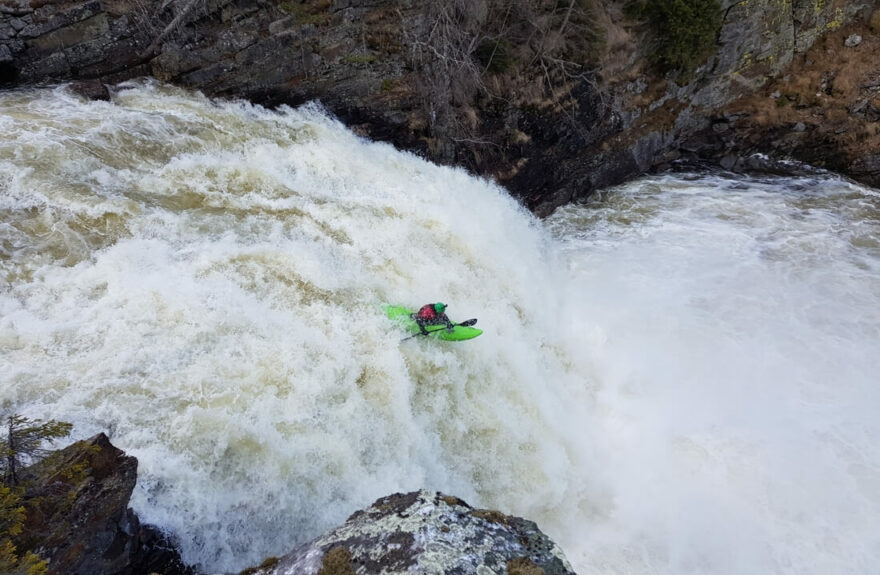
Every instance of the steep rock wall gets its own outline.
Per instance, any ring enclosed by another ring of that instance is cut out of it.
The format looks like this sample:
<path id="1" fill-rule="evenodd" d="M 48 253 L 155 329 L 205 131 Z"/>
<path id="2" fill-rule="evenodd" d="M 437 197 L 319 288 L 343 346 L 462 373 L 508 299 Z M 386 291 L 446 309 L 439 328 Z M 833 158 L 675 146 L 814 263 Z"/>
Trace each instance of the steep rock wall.
<path id="1" fill-rule="evenodd" d="M 135 2 L 128 0 L 0 0 L 0 85 L 13 86 L 76 80 L 82 92 L 106 98 L 103 86 L 144 74 L 219 96 L 242 97 L 270 105 L 317 99 L 361 133 L 497 179 L 539 215 L 590 192 L 684 158 L 718 162 L 736 149 L 744 153 L 753 148 L 740 141 L 738 129 L 721 136 L 733 103 L 753 96 L 780 77 L 819 40 L 854 25 L 873 35 L 867 24 L 879 0 L 725 0 L 716 50 L 682 86 L 646 66 L 651 30 L 624 15 L 624 0 L 582 0 L 575 16 L 539 0 L 523 0 L 504 12 L 491 0 L 470 3 L 373 0 L 189 0 Z M 836 138 L 824 138 L 824 155 L 841 158 L 832 165 L 873 185 L 880 184 L 872 158 Z M 814 160 L 818 153 L 787 145 L 777 155 Z M 748 138 L 761 129 L 777 131 L 779 126 L 753 123 Z M 738 119 L 753 113 L 737 106 Z"/>

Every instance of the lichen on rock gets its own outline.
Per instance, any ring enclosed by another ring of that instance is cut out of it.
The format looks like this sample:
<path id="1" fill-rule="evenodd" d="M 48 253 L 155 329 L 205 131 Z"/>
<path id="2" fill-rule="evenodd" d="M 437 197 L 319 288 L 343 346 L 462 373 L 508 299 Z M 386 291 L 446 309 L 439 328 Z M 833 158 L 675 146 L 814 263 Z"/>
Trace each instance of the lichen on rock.
<path id="1" fill-rule="evenodd" d="M 183 563 L 165 534 L 152 526 L 140 524 L 139 517 L 127 506 L 137 478 L 138 460 L 112 445 L 106 435 L 99 434 L 57 451 L 22 472 L 26 517 L 22 531 L 15 543 L 23 550 L 30 550 L 47 560 L 49 575 L 85 574 L 100 575 L 161 572 L 167 575 L 191 575 L 195 572 Z"/>
<path id="2" fill-rule="evenodd" d="M 534 522 L 495 511 L 475 509 L 459 498 L 432 491 L 419 491 L 403 494 L 398 493 L 377 500 L 373 505 L 350 516 L 346 523 L 285 556 L 272 568 L 254 571 L 263 575 L 370 575 L 402 573 L 441 574 L 454 573 L 458 575 L 498 573 L 516 573 L 520 575 L 573 575 L 573 571 L 560 548 L 537 528 Z"/>

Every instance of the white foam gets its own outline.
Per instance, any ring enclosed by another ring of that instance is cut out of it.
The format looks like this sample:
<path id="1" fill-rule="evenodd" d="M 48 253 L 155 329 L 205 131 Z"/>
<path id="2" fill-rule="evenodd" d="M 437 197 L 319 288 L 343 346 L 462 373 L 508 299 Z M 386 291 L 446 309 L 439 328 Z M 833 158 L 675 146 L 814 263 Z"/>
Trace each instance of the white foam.
<path id="1" fill-rule="evenodd" d="M 591 331 L 599 334 L 586 345 L 601 385 L 599 401 L 604 440 L 612 447 L 606 468 L 615 480 L 613 513 L 594 526 L 575 560 L 583 573 L 871 573 L 875 567 L 880 539 L 878 483 L 880 476 L 880 425 L 872 414 L 880 404 L 878 387 L 880 328 L 880 262 L 877 244 L 853 242 L 854 233 L 880 239 L 880 210 L 871 192 L 829 176 L 819 179 L 730 180 L 708 177 L 683 181 L 671 177 L 655 178 L 607 192 L 602 200 L 563 209 L 547 222 L 563 240 L 575 276 L 568 288 L 580 301 Z"/>
<path id="2" fill-rule="evenodd" d="M 107 429 L 114 443 L 140 459 L 139 480 L 132 504 L 144 519 L 172 530 L 180 539 L 185 558 L 212 569 L 230 571 L 287 551 L 380 496 L 399 490 L 435 488 L 540 519 L 569 514 L 567 498 L 582 498 L 592 448 L 579 439 L 588 404 L 586 386 L 560 366 L 567 350 L 552 335 L 553 285 L 541 230 L 505 193 L 490 184 L 356 137 L 315 108 L 275 113 L 240 104 L 217 103 L 157 85 L 141 85 L 121 91 L 109 107 L 41 92 L 29 106 L 53 113 L 31 118 L 32 130 L 0 146 L 0 160 L 49 206 L 50 228 L 111 212 L 124 221 L 114 238 L 73 263 L 62 257 L 17 256 L 34 279 L 14 281 L 1 297 L 0 337 L 16 344 L 3 352 L 3 398 L 27 414 L 73 421 L 79 437 Z M 383 317 L 381 301 L 416 305 L 445 298 L 455 319 L 478 317 L 487 335 L 466 345 L 398 341 L 404 335 Z M 58 161 L 35 176 L 28 161 L 53 148 Z M 40 128 L 51 120 L 52 134 Z"/>

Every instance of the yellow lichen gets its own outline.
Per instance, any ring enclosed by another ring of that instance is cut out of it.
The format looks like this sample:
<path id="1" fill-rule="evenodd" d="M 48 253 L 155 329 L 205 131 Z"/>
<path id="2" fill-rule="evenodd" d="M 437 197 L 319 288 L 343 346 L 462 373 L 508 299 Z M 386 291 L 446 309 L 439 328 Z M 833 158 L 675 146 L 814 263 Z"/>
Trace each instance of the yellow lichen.
<path id="1" fill-rule="evenodd" d="M 830 31 L 835 30 L 839 28 L 843 25 L 844 21 L 844 16 L 842 11 L 839 7 L 835 12 L 835 16 L 826 26 L 826 30 Z"/>

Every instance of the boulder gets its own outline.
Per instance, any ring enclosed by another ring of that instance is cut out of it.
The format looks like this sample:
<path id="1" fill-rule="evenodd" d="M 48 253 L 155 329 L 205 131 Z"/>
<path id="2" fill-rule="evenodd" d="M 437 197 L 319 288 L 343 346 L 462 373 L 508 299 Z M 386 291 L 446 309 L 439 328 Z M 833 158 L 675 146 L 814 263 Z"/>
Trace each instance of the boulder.
<path id="1" fill-rule="evenodd" d="M 25 487 L 24 502 L 26 517 L 23 531 L 15 540 L 21 550 L 30 550 L 48 561 L 49 575 L 138 575 L 158 571 L 168 575 L 193 573 L 183 563 L 168 539 L 156 528 L 142 525 L 128 504 L 137 476 L 137 460 L 112 445 L 103 433 L 55 452 L 40 462 L 22 471 L 22 483 Z"/>
<path id="2" fill-rule="evenodd" d="M 262 566 L 244 570 L 250 575 L 357 575 L 406 573 L 467 575 L 472 574 L 507 573 L 514 575 L 573 575 L 573 571 L 560 548 L 537 528 L 534 522 L 490 510 L 475 509 L 459 498 L 425 490 L 403 494 L 397 493 L 380 499 L 367 508 L 353 514 L 344 524 L 281 558 L 267 560 Z"/>

